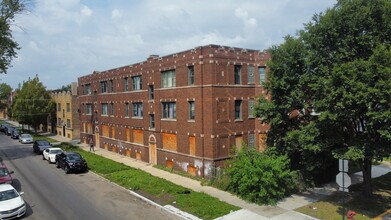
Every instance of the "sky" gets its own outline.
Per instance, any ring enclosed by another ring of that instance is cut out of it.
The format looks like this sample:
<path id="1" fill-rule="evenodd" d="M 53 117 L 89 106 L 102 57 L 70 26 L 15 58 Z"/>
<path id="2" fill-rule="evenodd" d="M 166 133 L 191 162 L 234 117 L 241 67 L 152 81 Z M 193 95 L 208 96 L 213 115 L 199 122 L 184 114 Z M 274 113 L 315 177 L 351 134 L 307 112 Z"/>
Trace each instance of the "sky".
<path id="1" fill-rule="evenodd" d="M 163 56 L 190 49 L 211 44 L 260 50 L 264 50 L 276 45 L 283 43 L 285 36 L 295 34 L 304 28 L 304 24 L 310 22 L 314 14 L 318 14 L 334 6 L 337 0 L 28 0 L 28 11 L 17 16 L 12 26 L 13 36 L 21 48 L 18 52 L 18 57 L 12 61 L 12 65 L 5 74 L 0 74 L 0 81 L 9 85 L 15 89 L 25 81 L 38 75 L 39 79 L 48 90 L 56 89 L 77 81 L 79 77 L 90 74 L 94 71 L 102 71 L 145 61 L 151 54 Z"/>

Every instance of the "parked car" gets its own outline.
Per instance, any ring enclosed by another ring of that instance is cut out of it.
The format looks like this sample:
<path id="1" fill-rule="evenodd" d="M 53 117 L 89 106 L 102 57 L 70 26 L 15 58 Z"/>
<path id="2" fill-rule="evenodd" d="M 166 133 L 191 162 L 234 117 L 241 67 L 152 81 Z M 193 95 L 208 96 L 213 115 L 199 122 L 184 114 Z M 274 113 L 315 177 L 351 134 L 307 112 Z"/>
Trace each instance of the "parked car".
<path id="1" fill-rule="evenodd" d="M 65 173 L 67 174 L 71 172 L 86 172 L 88 169 L 87 163 L 82 157 L 79 153 L 73 152 L 63 152 L 57 155 L 56 156 L 56 167 L 64 169 Z"/>
<path id="2" fill-rule="evenodd" d="M 7 132 L 7 128 L 12 126 L 9 124 L 1 124 L 0 129 L 0 130 L 6 134 Z"/>
<path id="3" fill-rule="evenodd" d="M 15 129 L 14 129 L 11 134 L 11 138 L 14 139 L 18 139 L 20 134 L 19 130 Z"/>
<path id="4" fill-rule="evenodd" d="M 20 134 L 19 137 L 19 142 L 24 143 L 32 143 L 33 141 L 33 137 L 29 134 Z"/>
<path id="5" fill-rule="evenodd" d="M 24 193 L 22 192 L 19 194 L 13 186 L 9 184 L 1 184 L 0 187 L 0 219 L 11 219 L 20 217 L 24 215 L 26 211 L 26 206 L 25 202 L 21 196 Z"/>
<path id="6" fill-rule="evenodd" d="M 11 174 L 15 173 L 13 171 L 9 171 L 5 164 L 1 161 L 0 160 L 0 184 L 5 184 L 3 183 L 11 184 L 13 180 Z M 1 157 L 0 159 L 1 160 Z"/>
<path id="7" fill-rule="evenodd" d="M 45 149 L 52 147 L 52 145 L 46 140 L 37 140 L 33 142 L 33 149 L 34 153 L 38 154 L 42 154 Z"/>
<path id="8" fill-rule="evenodd" d="M 11 126 L 7 126 L 5 129 L 6 131 L 6 135 L 11 136 L 12 132 L 15 128 Z"/>
<path id="9" fill-rule="evenodd" d="M 56 161 L 56 155 L 61 153 L 64 151 L 60 148 L 57 148 L 51 147 L 52 148 L 48 148 L 44 150 L 42 156 L 43 160 L 47 160 L 50 163 L 55 163 Z"/>

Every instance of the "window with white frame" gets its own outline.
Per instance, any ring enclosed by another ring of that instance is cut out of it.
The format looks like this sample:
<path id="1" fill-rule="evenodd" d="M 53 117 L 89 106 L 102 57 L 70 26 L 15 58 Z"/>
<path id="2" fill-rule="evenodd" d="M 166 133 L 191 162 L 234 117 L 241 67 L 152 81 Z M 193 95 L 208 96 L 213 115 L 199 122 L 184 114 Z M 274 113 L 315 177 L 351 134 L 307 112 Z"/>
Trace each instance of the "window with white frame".
<path id="1" fill-rule="evenodd" d="M 161 87 L 164 88 L 176 87 L 176 75 L 175 70 L 168 70 L 170 71 L 165 71 L 161 72 Z"/>
<path id="2" fill-rule="evenodd" d="M 101 106 L 101 115 L 106 116 L 108 115 L 108 104 L 106 103 L 102 103 Z"/>
<path id="3" fill-rule="evenodd" d="M 85 87 L 85 94 L 90 95 L 91 93 L 91 84 L 86 84 Z"/>
<path id="4" fill-rule="evenodd" d="M 242 66 L 240 65 L 235 65 L 234 68 L 234 84 L 241 84 L 241 70 Z"/>
<path id="5" fill-rule="evenodd" d="M 162 118 L 165 119 L 176 119 L 176 103 L 174 102 L 163 102 L 162 105 L 163 110 L 162 114 Z"/>
<path id="6" fill-rule="evenodd" d="M 188 85 L 194 85 L 194 66 L 188 66 Z"/>
<path id="7" fill-rule="evenodd" d="M 110 92 L 113 93 L 114 91 L 114 81 L 112 80 L 109 81 L 110 85 L 109 83 L 110 87 Z"/>
<path id="8" fill-rule="evenodd" d="M 250 133 L 248 137 L 249 138 L 248 143 L 248 147 L 250 148 L 254 148 L 255 146 L 255 134 L 251 133 Z"/>
<path id="9" fill-rule="evenodd" d="M 86 104 L 86 114 L 88 115 L 92 115 L 92 104 Z"/>
<path id="10" fill-rule="evenodd" d="M 248 66 L 248 84 L 254 84 L 254 66 Z"/>
<path id="11" fill-rule="evenodd" d="M 189 120 L 195 120 L 195 103 L 194 101 L 190 101 L 188 102 L 189 110 Z"/>
<path id="12" fill-rule="evenodd" d="M 149 100 L 153 100 L 154 98 L 154 86 L 153 85 L 149 85 L 148 88 Z"/>
<path id="13" fill-rule="evenodd" d="M 266 67 L 258 67 L 259 83 L 260 85 L 264 82 L 266 81 Z"/>
<path id="14" fill-rule="evenodd" d="M 107 93 L 107 81 L 103 81 L 100 83 L 101 89 L 101 93 Z"/>
<path id="15" fill-rule="evenodd" d="M 125 103 L 125 117 L 129 117 L 130 111 L 129 107 L 129 103 Z"/>
<path id="16" fill-rule="evenodd" d="M 133 77 L 132 78 L 132 89 L 133 91 L 137 90 L 141 90 L 142 88 L 142 77 L 140 76 L 135 76 Z"/>
<path id="17" fill-rule="evenodd" d="M 143 115 L 143 104 L 140 102 L 136 103 L 133 103 L 133 117 L 142 117 Z"/>
<path id="18" fill-rule="evenodd" d="M 253 100 L 249 100 L 248 103 L 248 118 L 254 118 L 254 109 L 255 101 Z"/>
<path id="19" fill-rule="evenodd" d="M 125 91 L 129 91 L 129 88 L 128 77 L 125 77 L 124 79 L 124 83 Z"/>
<path id="20" fill-rule="evenodd" d="M 71 128 L 71 123 L 70 119 L 67 119 L 67 128 Z"/>
<path id="21" fill-rule="evenodd" d="M 242 118 L 242 100 L 235 100 L 235 120 L 241 120 Z"/>
<path id="22" fill-rule="evenodd" d="M 114 103 L 110 103 L 110 116 L 114 116 Z"/>
<path id="23" fill-rule="evenodd" d="M 149 120 L 149 128 L 154 129 L 155 127 L 155 119 L 154 114 L 150 114 L 149 117 L 150 115 Z"/>

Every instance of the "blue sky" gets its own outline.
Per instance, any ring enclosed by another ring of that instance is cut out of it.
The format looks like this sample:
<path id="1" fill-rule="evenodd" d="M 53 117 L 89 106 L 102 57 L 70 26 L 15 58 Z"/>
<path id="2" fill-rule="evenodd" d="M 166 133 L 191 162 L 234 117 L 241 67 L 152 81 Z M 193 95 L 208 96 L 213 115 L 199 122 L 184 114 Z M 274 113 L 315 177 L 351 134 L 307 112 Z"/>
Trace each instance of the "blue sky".
<path id="1" fill-rule="evenodd" d="M 162 56 L 204 45 L 213 44 L 262 50 L 281 43 L 286 35 L 295 35 L 297 30 L 303 29 L 303 24 L 309 22 L 314 14 L 323 12 L 335 4 L 335 0 L 213 0 L 102 0 L 36 0 L 29 5 L 29 12 L 18 16 L 13 27 L 13 36 L 22 48 L 18 52 L 18 58 L 14 59 L 7 75 L 1 74 L 1 82 L 9 84 L 12 88 L 17 88 L 18 84 L 38 74 L 41 82 L 49 89 L 55 89 L 73 82 L 77 82 L 78 77 L 92 73 L 94 70 L 101 71 L 144 61 L 149 55 L 154 54 Z"/>

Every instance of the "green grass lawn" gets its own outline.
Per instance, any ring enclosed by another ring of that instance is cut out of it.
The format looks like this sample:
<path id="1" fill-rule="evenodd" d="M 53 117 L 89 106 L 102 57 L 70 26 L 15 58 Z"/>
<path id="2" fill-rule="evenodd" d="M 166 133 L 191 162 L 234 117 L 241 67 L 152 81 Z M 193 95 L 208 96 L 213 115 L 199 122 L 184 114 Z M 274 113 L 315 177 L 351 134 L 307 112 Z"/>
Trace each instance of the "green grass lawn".
<path id="1" fill-rule="evenodd" d="M 232 211 L 240 210 L 240 208 L 221 201 L 204 193 L 199 193 L 175 184 L 164 179 L 157 177 L 138 169 L 133 168 L 98 155 L 73 147 L 68 144 L 62 144 L 63 150 L 79 152 L 86 160 L 90 169 L 90 170 L 127 189 L 129 189 L 163 206 L 169 204 L 178 208 L 183 211 L 190 213 L 203 219 L 213 219 L 228 214 Z"/>
<path id="2" fill-rule="evenodd" d="M 362 184 L 357 184 L 349 188 L 349 193 L 345 193 L 339 192 L 326 198 L 325 199 L 296 209 L 296 211 L 321 219 L 329 220 L 340 219 L 342 218 L 342 201 L 345 200 L 345 218 L 346 216 L 346 210 L 351 210 L 357 213 L 354 219 L 358 220 L 363 219 L 373 219 L 391 209 L 391 173 L 389 173 L 380 177 L 373 179 L 373 189 L 374 194 L 372 198 L 365 197 L 361 194 Z"/>

